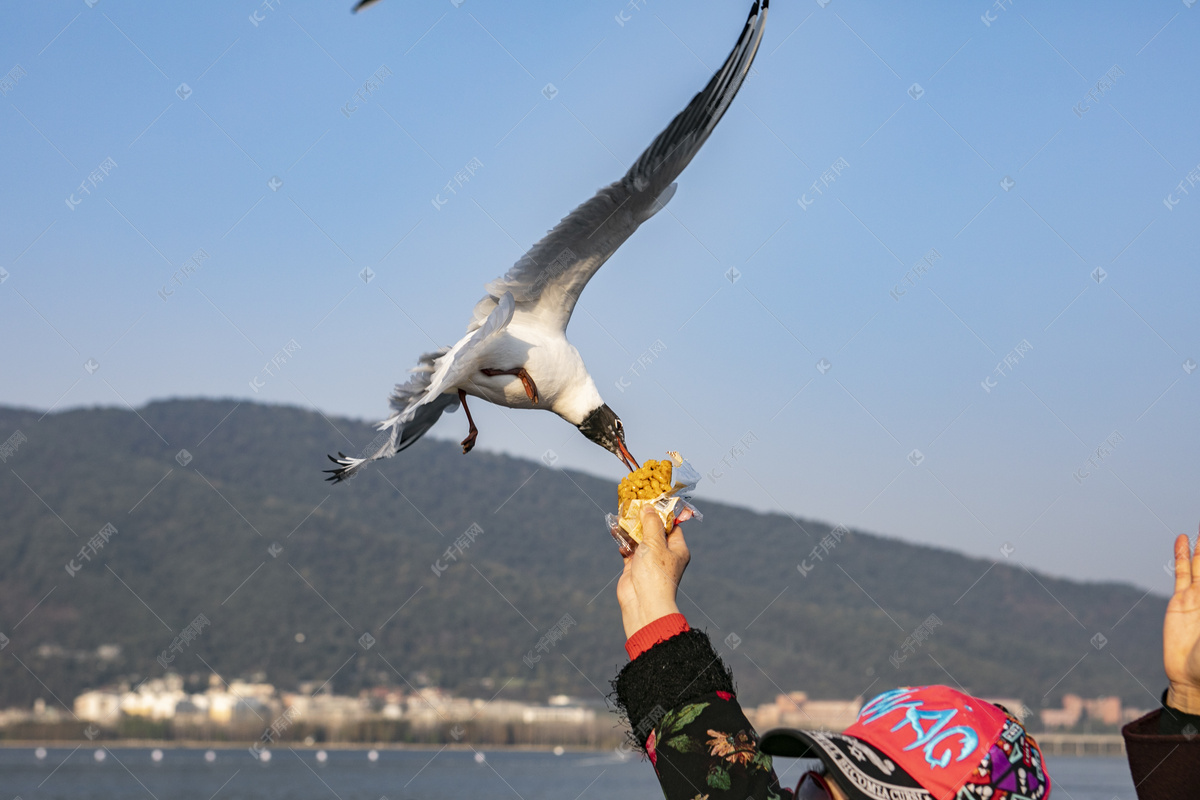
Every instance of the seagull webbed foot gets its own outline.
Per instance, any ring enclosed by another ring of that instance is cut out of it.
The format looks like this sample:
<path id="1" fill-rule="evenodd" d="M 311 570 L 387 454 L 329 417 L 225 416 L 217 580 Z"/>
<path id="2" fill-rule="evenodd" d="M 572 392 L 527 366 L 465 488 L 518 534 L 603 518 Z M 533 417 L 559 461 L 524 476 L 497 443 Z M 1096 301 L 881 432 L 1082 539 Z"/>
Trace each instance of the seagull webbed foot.
<path id="1" fill-rule="evenodd" d="M 459 388 L 458 393 L 460 401 L 468 420 L 469 426 L 469 432 L 467 437 L 460 443 L 463 449 L 464 456 L 473 449 L 478 435 L 478 430 L 473 421 L 467 404 L 465 391 Z"/>
<path id="2" fill-rule="evenodd" d="M 527 371 L 524 367 L 506 370 L 494 369 L 481 369 L 480 371 L 485 375 L 491 377 L 502 375 L 512 375 L 518 377 L 521 381 L 525 391 L 531 402 L 535 405 L 539 403 L 540 397 L 535 383 Z"/>

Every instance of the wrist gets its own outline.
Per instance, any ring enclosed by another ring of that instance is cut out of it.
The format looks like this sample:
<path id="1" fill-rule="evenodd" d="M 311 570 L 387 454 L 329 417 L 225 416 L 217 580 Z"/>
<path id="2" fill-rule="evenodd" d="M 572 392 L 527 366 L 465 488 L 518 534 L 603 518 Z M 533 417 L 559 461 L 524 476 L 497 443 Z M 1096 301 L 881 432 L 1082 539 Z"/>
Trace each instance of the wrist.
<path id="1" fill-rule="evenodd" d="M 622 608 L 622 618 L 625 634 L 627 639 L 651 623 L 663 617 L 681 613 L 674 602 L 663 602 L 627 610 Z"/>
<path id="2" fill-rule="evenodd" d="M 625 645 L 626 652 L 631 660 L 639 658 L 642 654 L 656 645 L 691 629 L 682 613 L 674 613 L 659 618 L 649 623 L 627 638 Z"/>
<path id="3" fill-rule="evenodd" d="M 675 602 L 671 601 L 651 605 L 644 608 L 639 616 L 639 623 L 634 632 L 659 619 L 674 614 L 681 614 Z"/>
<path id="4" fill-rule="evenodd" d="M 1183 685 L 1171 684 L 1167 697 L 1167 705 L 1171 708 L 1192 715 L 1200 715 L 1200 687 Z"/>

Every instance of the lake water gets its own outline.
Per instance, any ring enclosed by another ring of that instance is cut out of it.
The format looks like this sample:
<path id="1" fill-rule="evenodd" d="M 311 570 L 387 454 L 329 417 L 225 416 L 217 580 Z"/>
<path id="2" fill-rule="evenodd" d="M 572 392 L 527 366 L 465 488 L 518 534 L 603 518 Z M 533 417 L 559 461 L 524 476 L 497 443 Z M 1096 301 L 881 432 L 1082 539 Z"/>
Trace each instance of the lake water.
<path id="1" fill-rule="evenodd" d="M 518 800 L 643 800 L 662 796 L 649 763 L 633 757 L 622 762 L 614 753 L 568 752 L 558 756 L 548 752 L 493 750 L 379 750 L 373 762 L 365 750 L 328 750 L 321 761 L 317 749 L 274 748 L 269 762 L 256 761 L 245 748 L 206 750 L 163 748 L 157 762 L 150 747 L 100 749 L 104 759 L 98 762 L 94 743 L 84 747 L 48 748 L 40 760 L 34 748 L 0 748 L 0 800 L 127 800 L 153 798 L 160 800 L 450 800 L 481 798 L 514 798 Z M 1135 791 L 1124 758 L 1048 758 L 1057 800 L 1136 800 Z M 795 781 L 808 764 L 779 758 L 776 767 L 785 786 Z"/>

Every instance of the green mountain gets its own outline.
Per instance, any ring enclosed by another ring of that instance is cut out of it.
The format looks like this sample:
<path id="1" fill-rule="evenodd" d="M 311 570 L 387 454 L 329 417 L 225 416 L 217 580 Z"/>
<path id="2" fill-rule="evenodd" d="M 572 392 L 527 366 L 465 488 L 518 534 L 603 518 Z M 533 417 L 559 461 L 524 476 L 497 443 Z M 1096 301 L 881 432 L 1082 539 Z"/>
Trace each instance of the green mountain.
<path id="1" fill-rule="evenodd" d="M 343 486 L 323 482 L 327 451 L 359 452 L 376 434 L 364 423 L 293 408 L 214 400 L 177 400 L 132 409 L 96 408 L 49 414 L 0 407 L 0 510 L 0 632 L 9 640 L 0 653 L 0 706 L 65 702 L 87 687 L 163 674 L 159 657 L 201 613 L 210 623 L 175 651 L 171 669 L 196 680 L 262 674 L 284 689 L 311 679 L 345 693 L 373 685 L 417 686 L 426 681 L 467 695 L 538 699 L 558 692 L 597 699 L 626 658 L 614 586 L 621 562 L 603 526 L 602 511 L 615 506 L 615 485 L 595 477 L 477 450 L 464 458 L 454 444 L 428 439 Z M 756 704 L 797 688 L 815 697 L 854 697 L 905 684 L 952 683 L 982 694 L 1020 697 L 1029 707 L 1057 706 L 1064 693 L 1120 695 L 1127 704 L 1151 708 L 1162 686 L 1161 622 L 1166 600 L 1126 584 L 1061 581 L 1001 560 L 995 563 L 853 530 L 839 537 L 820 561 L 809 556 L 830 530 L 824 523 L 703 502 L 704 520 L 686 526 L 693 559 L 682 585 L 681 607 L 694 627 L 706 628 L 734 670 L 743 700 Z M 108 523 L 117 529 L 98 549 L 78 555 Z M 457 540 L 467 544 L 453 561 L 444 556 Z"/>

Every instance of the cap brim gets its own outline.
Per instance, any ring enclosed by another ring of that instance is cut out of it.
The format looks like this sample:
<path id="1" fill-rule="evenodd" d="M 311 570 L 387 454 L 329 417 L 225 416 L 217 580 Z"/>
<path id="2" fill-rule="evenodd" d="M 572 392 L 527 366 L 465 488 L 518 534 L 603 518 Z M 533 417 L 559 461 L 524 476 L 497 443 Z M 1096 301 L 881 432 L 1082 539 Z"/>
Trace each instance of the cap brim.
<path id="1" fill-rule="evenodd" d="M 769 755 L 790 758 L 819 758 L 819 750 L 808 736 L 805 731 L 787 728 L 778 728 L 768 731 L 760 737 L 759 749 Z"/>
<path id="2" fill-rule="evenodd" d="M 872 745 L 853 736 L 825 731 L 809 731 L 786 728 L 775 728 L 760 736 L 759 749 L 768 755 L 790 758 L 808 758 L 819 759 L 847 796 L 855 800 L 890 800 L 895 797 L 909 800 L 934 800 L 933 796 L 897 764 Z"/>

